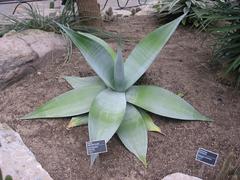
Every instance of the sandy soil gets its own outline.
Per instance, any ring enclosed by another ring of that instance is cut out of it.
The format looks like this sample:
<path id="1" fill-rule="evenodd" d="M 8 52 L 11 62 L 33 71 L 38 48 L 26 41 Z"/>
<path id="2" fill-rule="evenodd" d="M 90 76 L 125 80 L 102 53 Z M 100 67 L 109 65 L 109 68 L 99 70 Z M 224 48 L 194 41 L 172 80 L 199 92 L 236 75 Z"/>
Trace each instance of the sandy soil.
<path id="1" fill-rule="evenodd" d="M 206 34 L 197 32 L 191 29 L 179 28 L 162 52 L 160 56 L 141 79 L 139 83 L 158 85 L 177 93 L 185 93 L 184 98 L 204 114 L 214 119 L 214 123 L 192 122 L 178 121 L 152 115 L 156 122 L 162 129 L 166 136 L 155 133 L 149 133 L 148 168 L 144 167 L 134 156 L 127 151 L 115 136 L 108 144 L 109 152 L 101 155 L 100 159 L 92 169 L 89 168 L 89 158 L 86 154 L 85 143 L 88 139 L 87 126 L 70 130 L 65 129 L 69 119 L 23 121 L 19 118 L 50 99 L 70 89 L 67 83 L 61 78 L 65 75 L 73 75 L 86 76 L 94 74 L 82 57 L 80 57 L 78 51 L 74 51 L 73 58 L 70 63 L 64 63 L 64 55 L 58 58 L 53 57 L 47 60 L 45 67 L 28 76 L 7 89 L 0 93 L 0 121 L 7 123 L 21 135 L 25 143 L 34 153 L 39 161 L 55 180 L 70 179 L 70 180 L 91 179 L 148 179 L 157 180 L 170 173 L 181 172 L 213 180 L 228 153 L 232 150 L 238 158 L 240 154 L 240 97 L 240 93 L 231 87 L 218 81 L 218 77 L 209 64 L 211 53 Z M 158 26 L 154 18 L 134 17 L 111 23 L 106 25 L 107 29 L 115 32 L 119 32 L 133 38 L 134 41 L 125 43 L 124 53 L 126 57 L 132 49 L 138 40 Z M 201 163 L 195 161 L 195 154 L 199 147 L 207 148 L 220 154 L 219 160 L 215 168 L 206 166 L 202 174 Z"/>

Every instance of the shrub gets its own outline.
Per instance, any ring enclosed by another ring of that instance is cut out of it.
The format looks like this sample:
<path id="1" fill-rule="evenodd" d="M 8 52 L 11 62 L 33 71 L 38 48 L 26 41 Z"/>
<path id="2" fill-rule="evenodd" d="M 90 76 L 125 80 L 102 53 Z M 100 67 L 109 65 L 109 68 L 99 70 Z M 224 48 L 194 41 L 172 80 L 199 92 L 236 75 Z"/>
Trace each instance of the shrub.
<path id="1" fill-rule="evenodd" d="M 240 6 L 237 1 L 229 2 L 222 1 L 218 0 L 214 7 L 206 9 L 206 10 L 201 12 L 201 17 L 205 19 L 204 21 L 204 25 L 212 24 L 216 25 L 209 28 L 210 31 L 214 34 L 216 38 L 216 42 L 214 46 L 214 61 L 222 64 L 226 69 L 226 74 L 236 74 L 236 79 L 237 85 L 240 85 Z"/>
<path id="2" fill-rule="evenodd" d="M 163 19 L 165 20 L 172 19 L 178 16 L 183 13 L 187 12 L 187 16 L 182 20 L 182 24 L 185 25 L 193 25 L 196 27 L 200 27 L 202 19 L 199 16 L 199 9 L 204 9 L 212 5 L 211 1 L 205 0 L 161 0 L 156 6 L 155 4 L 155 8 L 157 11 L 157 15 L 161 21 Z"/>

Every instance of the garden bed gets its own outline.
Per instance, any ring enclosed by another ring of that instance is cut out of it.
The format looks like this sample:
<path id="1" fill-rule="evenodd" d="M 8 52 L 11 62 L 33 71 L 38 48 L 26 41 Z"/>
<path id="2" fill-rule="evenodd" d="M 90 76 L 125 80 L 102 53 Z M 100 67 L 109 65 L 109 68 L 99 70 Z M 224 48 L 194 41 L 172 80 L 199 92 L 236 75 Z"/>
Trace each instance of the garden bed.
<path id="1" fill-rule="evenodd" d="M 60 58 L 55 59 L 54 54 L 45 67 L 26 77 L 0 93 L 0 121 L 6 123 L 19 132 L 27 146 L 33 151 L 37 159 L 55 180 L 69 179 L 160 179 L 169 173 L 181 172 L 211 180 L 219 171 L 225 157 L 232 151 L 239 157 L 240 153 L 240 93 L 229 86 L 218 81 L 218 77 L 210 65 L 211 51 L 210 47 L 211 41 L 206 33 L 200 33 L 192 29 L 180 27 L 147 72 L 138 83 L 157 85 L 178 93 L 185 94 L 184 98 L 202 113 L 215 120 L 211 123 L 176 121 L 158 116 L 152 115 L 157 125 L 159 125 L 166 136 L 155 133 L 149 132 L 148 168 L 144 168 L 140 161 L 126 150 L 117 137 L 113 138 L 108 144 L 109 152 L 102 155 L 93 168 L 89 168 L 90 158 L 86 155 L 85 142 L 89 140 L 87 126 L 66 130 L 69 119 L 35 120 L 29 121 L 18 119 L 24 115 L 32 111 L 37 107 L 52 98 L 70 89 L 69 85 L 61 78 L 66 75 L 87 76 L 94 74 L 76 49 L 74 51 L 72 59 L 69 63 L 65 63 L 65 54 Z M 155 18 L 145 17 L 132 17 L 105 24 L 106 29 L 123 34 L 133 40 L 125 43 L 124 53 L 125 57 L 141 38 L 158 26 Z M 220 154 L 216 167 L 205 167 L 203 174 L 201 168 L 202 164 L 195 160 L 195 155 L 199 146 L 216 152 Z"/>

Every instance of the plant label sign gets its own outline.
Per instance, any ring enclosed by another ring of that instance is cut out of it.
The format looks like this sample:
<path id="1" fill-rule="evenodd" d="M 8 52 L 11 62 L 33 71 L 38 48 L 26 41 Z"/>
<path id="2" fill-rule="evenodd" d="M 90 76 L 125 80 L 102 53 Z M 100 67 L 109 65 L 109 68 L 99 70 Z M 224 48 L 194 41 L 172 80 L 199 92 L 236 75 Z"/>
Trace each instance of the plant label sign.
<path id="1" fill-rule="evenodd" d="M 107 148 L 106 141 L 104 140 L 99 140 L 97 141 L 90 141 L 86 142 L 87 155 L 91 155 L 96 154 L 103 153 L 107 152 Z"/>
<path id="2" fill-rule="evenodd" d="M 215 166 L 218 158 L 219 154 L 213 152 L 205 149 L 203 148 L 199 148 L 196 155 L 196 160 L 201 162 L 210 166 Z"/>

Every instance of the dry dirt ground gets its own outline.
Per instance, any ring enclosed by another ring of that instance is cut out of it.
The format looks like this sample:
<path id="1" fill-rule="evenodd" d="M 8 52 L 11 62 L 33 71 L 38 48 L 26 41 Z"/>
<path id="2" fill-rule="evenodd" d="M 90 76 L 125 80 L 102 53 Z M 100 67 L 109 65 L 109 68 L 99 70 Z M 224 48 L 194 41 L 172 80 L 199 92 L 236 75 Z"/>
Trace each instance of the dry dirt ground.
<path id="1" fill-rule="evenodd" d="M 32 111 L 38 106 L 50 99 L 70 89 L 69 85 L 63 80 L 61 76 L 70 75 L 88 76 L 94 74 L 82 57 L 80 57 L 78 51 L 74 51 L 73 57 L 70 63 L 64 63 L 65 54 L 57 58 L 53 55 L 51 59 L 47 59 L 45 67 L 26 77 L 12 86 L 0 93 L 0 121 L 7 123 L 21 135 L 25 143 L 34 153 L 37 159 L 55 180 L 67 179 L 71 180 L 92 179 L 148 179 L 157 180 L 170 173 L 181 172 L 213 180 L 228 153 L 232 150 L 238 158 L 240 154 L 240 93 L 228 85 L 219 82 L 216 73 L 210 66 L 211 50 L 205 34 L 188 28 L 180 27 L 166 46 L 155 62 L 140 81 L 140 83 L 158 85 L 176 93 L 185 93 L 184 98 L 204 114 L 215 120 L 211 123 L 178 121 L 153 115 L 155 122 L 159 125 L 166 136 L 155 133 L 149 133 L 148 168 L 144 167 L 134 156 L 127 151 L 115 136 L 108 144 L 109 152 L 101 155 L 99 160 L 93 168 L 89 168 L 89 158 L 86 154 L 85 143 L 88 139 L 87 126 L 66 130 L 69 119 L 23 121 L 18 118 Z M 132 49 L 138 40 L 158 26 L 154 18 L 144 17 L 134 17 L 106 24 L 107 30 L 116 31 L 131 37 L 134 41 L 125 43 L 124 51 L 125 57 Z M 199 147 L 207 148 L 220 154 L 219 160 L 216 167 L 205 167 L 203 171 L 199 162 L 195 161 L 195 154 Z"/>

